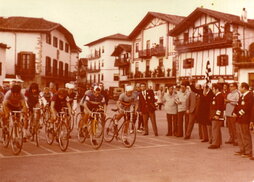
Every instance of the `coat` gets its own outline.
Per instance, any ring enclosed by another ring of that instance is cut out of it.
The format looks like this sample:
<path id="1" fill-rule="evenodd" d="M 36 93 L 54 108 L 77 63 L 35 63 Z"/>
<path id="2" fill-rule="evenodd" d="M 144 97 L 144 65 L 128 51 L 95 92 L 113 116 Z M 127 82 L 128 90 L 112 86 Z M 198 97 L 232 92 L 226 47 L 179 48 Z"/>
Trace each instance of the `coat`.
<path id="1" fill-rule="evenodd" d="M 219 120 L 224 120 L 224 97 L 222 93 L 220 92 L 216 94 L 213 98 L 211 105 L 210 116 L 210 120 L 214 120 L 214 117 L 217 116 L 219 117 Z"/>
<path id="2" fill-rule="evenodd" d="M 144 114 L 148 112 L 154 112 L 156 109 L 155 102 L 156 102 L 153 90 L 152 90 L 148 89 L 150 90 L 145 90 L 145 98 L 142 92 L 139 95 L 139 105 L 141 113 Z"/>

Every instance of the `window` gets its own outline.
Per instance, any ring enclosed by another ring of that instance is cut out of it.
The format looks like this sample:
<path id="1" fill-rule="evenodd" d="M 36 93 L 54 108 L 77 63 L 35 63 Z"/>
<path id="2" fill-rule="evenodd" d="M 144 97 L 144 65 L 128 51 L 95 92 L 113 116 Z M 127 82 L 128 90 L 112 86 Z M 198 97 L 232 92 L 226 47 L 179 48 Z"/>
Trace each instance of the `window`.
<path id="1" fill-rule="evenodd" d="M 227 66 L 228 64 L 228 55 L 221 55 L 217 56 L 217 66 Z"/>
<path id="2" fill-rule="evenodd" d="M 98 74 L 98 81 L 100 84 L 100 74 Z"/>
<path id="3" fill-rule="evenodd" d="M 2 62 L 0 62 L 0 75 L 2 75 Z"/>
<path id="4" fill-rule="evenodd" d="M 48 75 L 46 76 L 51 75 L 51 58 L 50 57 L 46 57 L 46 62 L 45 71 L 45 75 Z"/>
<path id="5" fill-rule="evenodd" d="M 113 77 L 114 81 L 119 81 L 119 75 L 118 74 L 114 74 L 114 79 Z"/>
<path id="6" fill-rule="evenodd" d="M 51 44 L 51 35 L 50 34 L 46 34 L 46 43 Z"/>
<path id="7" fill-rule="evenodd" d="M 92 83 L 92 75 L 90 75 L 90 83 Z"/>
<path id="8" fill-rule="evenodd" d="M 54 59 L 53 62 L 53 75 L 56 76 L 57 76 L 57 60 Z"/>
<path id="9" fill-rule="evenodd" d="M 104 79 L 104 74 L 102 74 L 101 77 L 101 81 L 105 80 Z"/>
<path id="10" fill-rule="evenodd" d="M 102 53 L 104 53 L 104 46 L 102 46 Z"/>
<path id="11" fill-rule="evenodd" d="M 69 50 L 69 44 L 65 43 L 65 52 L 67 52 L 68 54 Z"/>
<path id="12" fill-rule="evenodd" d="M 184 33 L 184 42 L 189 42 L 189 33 L 187 32 L 188 33 Z"/>
<path id="13" fill-rule="evenodd" d="M 150 71 L 150 60 L 146 60 L 146 72 Z"/>
<path id="14" fill-rule="evenodd" d="M 183 61 L 183 67 L 184 69 L 188 69 L 193 68 L 194 64 L 194 59 L 193 58 L 189 58 L 184 60 Z"/>
<path id="15" fill-rule="evenodd" d="M 136 43 L 136 46 L 135 49 L 137 53 L 139 50 L 139 43 Z"/>
<path id="16" fill-rule="evenodd" d="M 59 61 L 59 76 L 63 76 L 63 62 L 61 61 Z"/>
<path id="17" fill-rule="evenodd" d="M 68 65 L 69 64 L 65 63 L 65 77 L 68 77 Z"/>
<path id="18" fill-rule="evenodd" d="M 250 87 L 253 88 L 254 88 L 254 73 L 249 73 L 248 76 L 248 82 Z"/>
<path id="19" fill-rule="evenodd" d="M 160 37 L 159 42 L 160 47 L 163 47 L 164 38 L 162 37 Z"/>
<path id="20" fill-rule="evenodd" d="M 104 67 L 104 60 L 102 60 L 102 62 L 101 66 Z"/>
<path id="21" fill-rule="evenodd" d="M 58 39 L 55 37 L 53 37 L 53 46 L 57 48 L 58 46 Z"/>
<path id="22" fill-rule="evenodd" d="M 61 39 L 59 42 L 59 46 L 60 50 L 63 50 L 63 41 Z"/>
<path id="23" fill-rule="evenodd" d="M 147 40 L 146 43 L 146 49 L 150 49 L 150 40 Z"/>
<path id="24" fill-rule="evenodd" d="M 94 75 L 94 83 L 96 83 L 96 75 Z"/>
<path id="25" fill-rule="evenodd" d="M 159 67 L 163 67 L 164 66 L 163 63 L 163 59 L 159 59 Z"/>
<path id="26" fill-rule="evenodd" d="M 17 63 L 18 69 L 19 71 L 24 70 L 25 70 L 27 74 L 29 70 L 29 73 L 34 73 L 35 71 L 35 54 L 28 52 L 21 52 L 19 53 L 18 54 L 18 65 Z"/>
<path id="27" fill-rule="evenodd" d="M 135 65 L 135 73 L 139 72 L 139 62 L 136 62 Z"/>

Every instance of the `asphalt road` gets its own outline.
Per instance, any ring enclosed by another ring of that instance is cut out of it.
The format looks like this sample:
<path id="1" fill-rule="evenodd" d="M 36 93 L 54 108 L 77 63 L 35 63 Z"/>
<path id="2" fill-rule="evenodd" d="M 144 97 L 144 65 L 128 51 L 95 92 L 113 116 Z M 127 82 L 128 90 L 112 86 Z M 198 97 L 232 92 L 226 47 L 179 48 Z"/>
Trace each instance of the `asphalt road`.
<path id="1" fill-rule="evenodd" d="M 235 151 L 238 151 L 238 147 L 224 144 L 220 149 L 212 150 L 207 149 L 208 144 L 199 142 L 197 131 L 197 126 L 195 126 L 191 140 L 183 140 L 183 138 L 171 137 L 165 136 L 166 132 L 166 120 L 164 111 L 157 111 L 157 121 L 159 132 L 159 136 L 155 138 L 150 125 L 150 136 L 144 136 L 138 134 L 136 144 L 131 148 L 125 148 L 120 141 L 115 140 L 111 143 L 104 142 L 102 146 L 99 150 L 93 150 L 88 140 L 83 144 L 78 143 L 75 133 L 72 136 L 68 150 L 62 153 L 57 144 L 47 145 L 42 132 L 41 136 L 40 147 L 38 147 L 32 142 L 28 142 L 24 144 L 22 152 L 19 156 L 14 156 L 11 151 L 10 147 L 5 149 L 0 142 L 0 182 L 78 182 L 207 182 L 250 182 L 254 181 L 254 162 L 248 159 L 233 155 Z M 227 128 L 223 127 L 222 130 L 224 141 L 227 139 Z"/>

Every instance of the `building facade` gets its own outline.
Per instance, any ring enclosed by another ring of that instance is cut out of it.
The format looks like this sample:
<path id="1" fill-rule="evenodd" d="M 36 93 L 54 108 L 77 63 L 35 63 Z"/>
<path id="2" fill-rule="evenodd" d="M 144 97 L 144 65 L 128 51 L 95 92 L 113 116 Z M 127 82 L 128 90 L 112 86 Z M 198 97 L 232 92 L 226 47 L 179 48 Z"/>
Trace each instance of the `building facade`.
<path id="1" fill-rule="evenodd" d="M 130 71 L 128 78 L 128 82 L 131 82 L 132 84 L 141 83 L 146 83 L 148 87 L 156 90 L 165 85 L 175 83 L 175 62 L 174 57 L 175 53 L 173 43 L 173 38 L 167 35 L 178 23 L 182 21 L 184 17 L 153 12 L 148 12 L 146 16 L 142 20 L 135 28 L 130 34 L 129 37 L 132 42 L 131 64 Z"/>
<path id="2" fill-rule="evenodd" d="M 50 82 L 54 82 L 59 87 L 63 87 L 65 83 L 76 79 L 73 74 L 79 58 L 80 49 L 76 44 L 72 34 L 65 28 L 62 25 L 39 18 L 17 17 L 12 17 L 6 18 L 0 17 L 0 41 L 11 47 L 6 53 L 6 77 L 15 77 L 17 74 L 24 82 L 25 86 L 29 85 L 31 82 L 35 82 L 39 83 L 41 87 L 48 86 Z"/>
<path id="3" fill-rule="evenodd" d="M 0 43 L 0 85 L 2 85 L 4 81 L 6 72 L 6 50 L 9 49 L 6 44 Z"/>
<path id="4" fill-rule="evenodd" d="M 245 62 L 250 62 L 252 58 L 247 58 L 246 55 L 254 54 L 248 51 L 249 47 L 253 46 L 254 36 L 253 38 L 254 28 L 253 24 L 251 20 L 245 22 L 238 16 L 202 8 L 197 8 L 186 18 L 171 31 L 169 35 L 174 36 L 174 41 L 175 49 L 177 52 L 176 58 L 177 62 L 177 81 L 188 79 L 191 75 L 193 79 L 199 80 L 200 83 L 204 83 L 205 79 L 206 65 L 208 60 L 210 62 L 212 82 L 216 82 L 221 78 L 226 81 L 236 81 L 243 82 L 241 81 L 249 82 L 248 73 L 254 71 L 253 69 L 247 69 Z"/>
<path id="5" fill-rule="evenodd" d="M 114 34 L 94 41 L 87 44 L 84 46 L 88 46 L 89 50 L 89 54 L 87 57 L 88 61 L 87 76 L 87 82 L 91 85 L 93 84 L 102 82 L 103 83 L 105 88 L 108 89 L 112 88 L 120 86 L 119 85 L 119 72 L 118 68 L 115 64 L 115 57 L 111 55 L 114 51 L 116 46 L 120 44 L 127 44 L 131 45 L 131 43 L 128 38 L 127 36 L 120 34 Z"/>

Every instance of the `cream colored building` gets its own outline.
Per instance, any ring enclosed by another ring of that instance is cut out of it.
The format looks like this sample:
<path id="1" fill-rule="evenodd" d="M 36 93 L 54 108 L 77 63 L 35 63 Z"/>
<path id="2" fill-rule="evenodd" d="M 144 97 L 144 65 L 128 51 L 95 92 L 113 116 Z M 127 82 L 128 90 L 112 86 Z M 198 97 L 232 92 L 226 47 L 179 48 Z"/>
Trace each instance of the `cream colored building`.
<path id="1" fill-rule="evenodd" d="M 12 47 L 6 51 L 6 78 L 19 76 L 24 82 L 26 86 L 32 82 L 37 82 L 43 87 L 47 85 L 48 86 L 50 82 L 54 82 L 59 87 L 63 87 L 65 83 L 76 79 L 73 73 L 79 58 L 80 49 L 76 44 L 73 36 L 66 28 L 59 24 L 45 20 L 41 18 L 19 17 L 7 17 L 9 18 L 0 17 L 0 41 Z"/>

